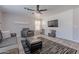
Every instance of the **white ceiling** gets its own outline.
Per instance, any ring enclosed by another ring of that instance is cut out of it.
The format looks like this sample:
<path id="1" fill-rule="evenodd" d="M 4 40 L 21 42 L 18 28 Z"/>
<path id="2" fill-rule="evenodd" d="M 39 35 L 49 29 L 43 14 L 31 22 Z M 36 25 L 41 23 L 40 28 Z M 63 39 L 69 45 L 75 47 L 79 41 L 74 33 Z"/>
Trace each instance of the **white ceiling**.
<path id="1" fill-rule="evenodd" d="M 7 13 L 20 14 L 26 14 L 24 13 L 28 14 L 32 14 L 31 13 L 30 11 L 26 11 L 25 12 L 24 7 L 32 8 L 30 9 L 36 9 L 36 6 L 34 5 L 1 5 L 0 8 L 1 11 Z M 44 12 L 44 14 L 51 14 L 52 13 L 53 14 L 64 11 L 70 9 L 79 7 L 78 5 L 40 5 L 40 9 L 47 9 L 47 12 Z"/>

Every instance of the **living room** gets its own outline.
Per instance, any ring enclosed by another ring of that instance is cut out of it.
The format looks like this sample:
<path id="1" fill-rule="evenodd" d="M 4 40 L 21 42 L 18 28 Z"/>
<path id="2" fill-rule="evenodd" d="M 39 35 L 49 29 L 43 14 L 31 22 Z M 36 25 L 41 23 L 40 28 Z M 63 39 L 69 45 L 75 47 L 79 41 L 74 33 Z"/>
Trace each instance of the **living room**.
<path id="1" fill-rule="evenodd" d="M 27 38 L 31 38 L 32 40 L 37 37 L 43 40 L 43 41 L 37 40 L 34 41 L 41 41 L 37 44 L 38 45 L 32 48 L 34 49 L 31 49 L 32 47 L 29 49 L 34 50 L 32 54 L 59 54 L 57 53 L 61 54 L 65 54 L 68 53 L 72 54 L 79 53 L 79 47 L 78 49 L 79 41 L 79 26 L 78 24 L 79 20 L 78 22 L 79 16 L 78 18 L 79 14 L 79 6 L 77 5 L 13 5 L 15 6 L 11 5 L 1 5 L 0 8 L 0 29 L 2 33 L 3 38 L 5 39 L 11 37 L 15 37 L 16 35 L 17 39 L 17 42 L 19 42 L 14 44 L 18 45 L 19 50 L 19 54 L 23 53 L 25 54 L 31 54 L 30 52 L 27 52 L 25 53 L 23 47 L 22 42 L 21 44 L 20 40 L 22 36 L 23 38 L 22 40 Z M 0 46 L 0 53 L 4 53 L 5 54 L 9 52 L 4 52 L 8 50 L 9 50 L 9 46 L 7 45 L 6 46 L 2 45 L 4 46 Z M 27 33 L 32 33 L 30 34 L 26 35 L 26 30 L 28 27 L 30 31 Z M 62 49 L 59 47 L 59 48 L 58 47 L 58 45 L 62 45 L 65 49 Z M 57 52 L 55 49 L 57 48 L 54 48 L 57 47 L 59 49 L 60 48 L 61 49 Z M 13 47 L 11 45 L 10 48 L 11 50 L 14 46 L 13 44 Z M 43 44 L 45 45 L 44 48 L 43 46 L 42 48 Z M 53 47 L 52 48 L 53 44 L 55 47 Z M 60 50 L 63 51 L 61 53 Z M 25 34 L 21 33 L 24 32 Z M 25 31 L 23 30 L 24 28 L 25 30 Z M 2 43 L 4 41 L 3 39 Z M 53 42 L 53 43 L 51 42 L 52 40 Z M 10 45 L 12 43 L 8 44 Z M 66 48 L 68 49 L 66 50 L 65 50 Z M 35 49 L 37 50 L 35 51 L 34 48 Z M 16 52 L 17 51 L 13 52 L 16 53 Z M 36 47 L 37 47 L 39 48 L 35 48 Z M 23 42 L 25 42 L 24 40 Z M 44 41 L 44 43 L 42 42 Z M 29 44 L 30 46 L 30 43 Z M 11 52 L 12 54 L 12 51 Z"/>

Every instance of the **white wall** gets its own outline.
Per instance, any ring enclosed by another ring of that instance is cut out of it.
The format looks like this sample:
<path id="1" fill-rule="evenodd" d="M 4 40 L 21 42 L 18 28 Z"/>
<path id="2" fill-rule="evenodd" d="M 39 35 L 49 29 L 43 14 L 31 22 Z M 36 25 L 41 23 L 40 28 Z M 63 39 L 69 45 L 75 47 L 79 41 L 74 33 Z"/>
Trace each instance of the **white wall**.
<path id="1" fill-rule="evenodd" d="M 2 30 L 1 24 L 2 22 L 2 12 L 0 12 L 0 30 Z"/>
<path id="2" fill-rule="evenodd" d="M 17 35 L 20 36 L 20 33 L 23 28 L 31 28 L 29 29 L 34 30 L 34 19 L 33 18 L 26 15 L 27 16 L 22 15 L 18 15 L 10 14 L 3 14 L 3 21 L 2 25 L 3 31 L 9 31 L 15 33 L 19 34 Z"/>
<path id="3" fill-rule="evenodd" d="M 73 23 L 74 27 L 73 25 L 73 33 L 74 31 L 73 38 L 74 40 L 79 42 L 79 8 L 75 8 L 73 13 L 74 13 L 73 19 L 74 18 Z"/>
<path id="4" fill-rule="evenodd" d="M 45 30 L 46 28 L 45 33 L 47 36 L 48 32 L 51 32 L 49 31 L 55 29 L 56 31 L 56 36 L 60 38 L 71 40 L 73 40 L 73 10 L 68 10 L 54 15 L 48 16 L 50 17 L 45 17 L 43 20 L 42 26 Z M 48 22 L 50 20 L 55 20 L 53 19 L 58 19 L 58 28 L 52 28 L 48 27 L 47 21 Z"/>

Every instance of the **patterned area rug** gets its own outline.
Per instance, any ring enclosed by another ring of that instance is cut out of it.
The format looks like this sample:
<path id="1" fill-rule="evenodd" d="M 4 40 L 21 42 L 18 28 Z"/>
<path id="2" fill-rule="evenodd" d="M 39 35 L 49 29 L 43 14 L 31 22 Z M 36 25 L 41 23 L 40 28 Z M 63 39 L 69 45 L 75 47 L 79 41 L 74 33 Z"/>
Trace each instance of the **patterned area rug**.
<path id="1" fill-rule="evenodd" d="M 39 49 L 40 50 L 35 50 L 32 54 L 76 54 L 77 50 L 74 49 L 60 44 L 47 39 L 41 37 L 37 37 L 42 40 L 42 44 L 43 46 L 41 50 Z M 27 46 L 25 49 L 24 47 L 24 49 L 26 54 L 31 54 L 29 49 Z M 25 44 L 27 45 L 27 43 Z M 25 41 L 24 40 L 24 42 L 25 42 Z"/>
<path id="2" fill-rule="evenodd" d="M 74 49 L 60 44 L 47 39 L 41 37 L 37 37 L 42 40 L 43 44 L 43 46 L 41 50 L 38 50 L 34 53 L 47 54 L 76 54 L 77 50 Z"/>

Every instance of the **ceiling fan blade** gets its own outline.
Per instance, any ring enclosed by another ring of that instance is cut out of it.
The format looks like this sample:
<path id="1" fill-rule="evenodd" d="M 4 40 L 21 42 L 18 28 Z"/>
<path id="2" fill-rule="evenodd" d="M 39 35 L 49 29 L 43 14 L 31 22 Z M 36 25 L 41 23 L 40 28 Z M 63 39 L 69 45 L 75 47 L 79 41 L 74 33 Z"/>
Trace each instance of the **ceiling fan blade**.
<path id="1" fill-rule="evenodd" d="M 40 12 L 39 10 L 38 13 L 42 14 L 41 10 Z"/>
<path id="2" fill-rule="evenodd" d="M 37 11 L 39 11 L 39 5 L 37 5 Z"/>
<path id="3" fill-rule="evenodd" d="M 47 9 L 41 9 L 43 10 L 38 10 L 41 11 L 47 11 Z"/>
<path id="4" fill-rule="evenodd" d="M 26 9 L 30 11 L 35 11 L 35 10 L 28 8 L 24 7 L 24 9 Z"/>

